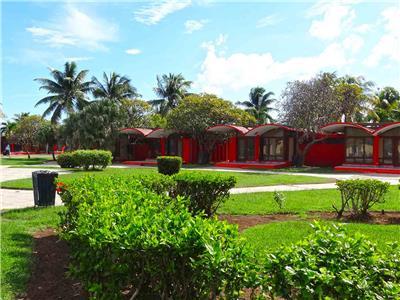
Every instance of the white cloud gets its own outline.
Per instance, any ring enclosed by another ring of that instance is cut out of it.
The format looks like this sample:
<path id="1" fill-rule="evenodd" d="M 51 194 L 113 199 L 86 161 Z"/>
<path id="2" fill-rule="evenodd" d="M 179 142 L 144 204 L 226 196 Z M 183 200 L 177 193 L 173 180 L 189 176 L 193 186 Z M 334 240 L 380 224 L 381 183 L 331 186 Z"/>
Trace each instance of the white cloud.
<path id="1" fill-rule="evenodd" d="M 229 56 L 223 55 L 217 53 L 215 43 L 205 43 L 207 51 L 206 57 L 201 66 L 201 71 L 198 75 L 195 84 L 201 91 L 221 94 L 226 90 L 232 90 L 237 91 L 243 88 L 250 88 L 257 85 L 265 85 L 272 81 L 282 79 L 288 80 L 309 78 L 319 72 L 326 69 L 335 70 L 345 67 L 351 62 L 347 56 L 347 52 L 342 43 L 333 43 L 329 45 L 318 55 L 305 57 L 295 57 L 281 62 L 274 59 L 271 53 L 235 53 Z"/>
<path id="2" fill-rule="evenodd" d="M 353 34 L 344 39 L 343 42 L 343 46 L 346 50 L 350 50 L 353 54 L 357 54 L 364 44 L 364 40 L 361 36 Z"/>
<path id="3" fill-rule="evenodd" d="M 356 26 L 354 29 L 355 32 L 362 34 L 369 32 L 372 28 L 372 25 L 370 24 L 363 24 Z"/>
<path id="4" fill-rule="evenodd" d="M 191 0 L 162 0 L 160 1 L 154 1 L 150 4 L 140 9 L 134 13 L 135 20 L 146 25 L 155 25 L 168 15 L 174 12 L 185 8 L 191 5 Z"/>
<path id="5" fill-rule="evenodd" d="M 381 37 L 377 44 L 372 49 L 370 54 L 364 62 L 368 66 L 373 67 L 378 65 L 383 58 L 387 58 L 395 62 L 400 63 L 400 8 L 396 7 L 390 7 L 385 9 L 381 14 L 384 25 L 384 33 Z"/>
<path id="6" fill-rule="evenodd" d="M 256 26 L 257 28 L 261 28 L 274 25 L 282 21 L 282 20 L 278 15 L 274 14 L 262 18 L 258 20 Z"/>
<path id="7" fill-rule="evenodd" d="M 137 55 L 141 53 L 141 51 L 142 50 L 133 48 L 131 49 L 127 49 L 125 52 L 130 55 Z"/>
<path id="8" fill-rule="evenodd" d="M 67 5 L 61 17 L 58 17 L 57 20 L 44 26 L 32 26 L 25 29 L 30 32 L 36 41 L 44 43 L 51 47 L 75 46 L 85 48 L 89 50 L 93 50 L 106 49 L 103 43 L 115 41 L 118 30 L 117 26 L 114 24 L 99 18 L 91 16 L 79 10 L 75 6 Z"/>
<path id="9" fill-rule="evenodd" d="M 67 57 L 63 60 L 68 61 L 72 61 L 76 62 L 81 61 L 86 61 L 91 60 L 94 58 L 92 57 Z"/>
<path id="10" fill-rule="evenodd" d="M 350 5 L 353 2 L 345 1 L 338 1 L 332 2 L 322 1 L 317 3 L 309 10 L 308 15 L 310 17 L 321 17 L 321 19 L 312 21 L 309 31 L 311 35 L 320 39 L 325 40 L 333 39 L 340 36 L 342 33 L 344 31 L 350 27 L 352 22 L 355 17 L 355 12 Z"/>
<path id="11" fill-rule="evenodd" d="M 209 20 L 188 20 L 185 22 L 185 26 L 186 32 L 187 33 L 191 34 L 192 32 L 197 31 L 203 28 L 204 26 L 208 21 Z"/>

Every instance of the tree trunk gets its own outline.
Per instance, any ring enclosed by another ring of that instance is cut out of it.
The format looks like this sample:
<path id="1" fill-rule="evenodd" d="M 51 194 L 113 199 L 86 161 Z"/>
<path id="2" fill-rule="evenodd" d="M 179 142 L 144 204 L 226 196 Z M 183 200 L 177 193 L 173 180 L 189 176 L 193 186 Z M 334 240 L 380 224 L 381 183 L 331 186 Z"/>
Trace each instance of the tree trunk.
<path id="1" fill-rule="evenodd" d="M 324 138 L 316 139 L 315 139 L 306 144 L 304 148 L 302 150 L 298 141 L 296 144 L 296 153 L 294 161 L 295 166 L 298 167 L 303 167 L 304 165 L 305 160 L 306 156 L 313 145 L 317 143 L 326 139 L 328 138 L 326 137 L 322 137 Z"/>

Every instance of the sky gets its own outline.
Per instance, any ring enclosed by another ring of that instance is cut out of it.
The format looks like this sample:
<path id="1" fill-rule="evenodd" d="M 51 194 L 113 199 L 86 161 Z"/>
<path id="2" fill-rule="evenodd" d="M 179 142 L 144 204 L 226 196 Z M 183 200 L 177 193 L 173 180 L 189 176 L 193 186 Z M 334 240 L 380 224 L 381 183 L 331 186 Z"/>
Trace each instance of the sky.
<path id="1" fill-rule="evenodd" d="M 347 74 L 355 76 L 361 75 L 375 83 L 377 87 L 392 86 L 400 89 L 400 1 L 316 1 L 312 2 L 296 1 L 249 1 L 171 0 L 130 2 L 126 1 L 69 2 L 51 1 L 2 1 L 1 6 L 1 68 L 2 78 L 1 82 L 3 109 L 8 118 L 12 118 L 14 114 L 22 112 L 41 114 L 46 106 L 35 107 L 35 103 L 46 95 L 34 78 L 49 77 L 49 68 L 62 70 L 65 61 L 75 61 L 80 69 L 89 69 L 89 80 L 93 75 L 101 79 L 103 72 L 114 72 L 128 76 L 144 100 L 155 99 L 156 76 L 168 73 L 181 73 L 187 79 L 193 81 L 192 92 L 209 92 L 234 102 L 247 100 L 250 88 L 261 85 L 268 91 L 273 91 L 278 100 L 288 81 L 309 79 L 320 71 L 335 71 L 339 76 Z"/>

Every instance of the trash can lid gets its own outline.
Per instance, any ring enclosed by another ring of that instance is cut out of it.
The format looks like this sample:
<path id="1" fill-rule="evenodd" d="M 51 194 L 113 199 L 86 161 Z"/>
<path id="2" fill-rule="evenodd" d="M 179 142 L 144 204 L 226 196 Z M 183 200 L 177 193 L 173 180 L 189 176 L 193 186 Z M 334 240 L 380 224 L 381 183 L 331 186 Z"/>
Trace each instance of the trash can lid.
<path id="1" fill-rule="evenodd" d="M 57 174 L 58 176 L 58 172 L 46 170 L 39 170 L 37 171 L 33 171 L 32 174 L 45 174 L 54 175 L 52 174 L 56 175 Z"/>

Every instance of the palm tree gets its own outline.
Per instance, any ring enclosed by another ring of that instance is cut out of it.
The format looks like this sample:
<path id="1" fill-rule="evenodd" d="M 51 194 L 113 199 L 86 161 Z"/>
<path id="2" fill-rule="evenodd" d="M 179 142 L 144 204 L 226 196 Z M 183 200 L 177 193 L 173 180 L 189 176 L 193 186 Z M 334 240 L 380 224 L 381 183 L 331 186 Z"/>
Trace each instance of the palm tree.
<path id="1" fill-rule="evenodd" d="M 20 122 L 23 118 L 27 117 L 31 114 L 28 112 L 22 112 L 18 114 L 14 114 L 14 118 L 13 119 L 15 123 L 16 123 Z"/>
<path id="2" fill-rule="evenodd" d="M 275 94 L 272 92 L 266 92 L 265 88 L 259 87 L 255 87 L 250 90 L 249 97 L 249 101 L 237 102 L 238 105 L 244 106 L 246 111 L 252 115 L 257 119 L 258 124 L 262 124 L 275 121 L 270 114 L 271 110 L 276 110 L 270 106 L 277 99 L 271 97 Z"/>
<path id="3" fill-rule="evenodd" d="M 103 74 L 103 84 L 94 76 L 92 79 L 94 85 L 93 92 L 93 96 L 97 99 L 106 99 L 110 100 L 114 102 L 119 102 L 124 99 L 132 99 L 142 96 L 138 94 L 136 88 L 131 85 L 130 79 L 125 76 L 122 76 L 114 72 L 111 73 L 109 78 L 105 72 Z"/>
<path id="4" fill-rule="evenodd" d="M 16 122 L 12 121 L 1 122 L 1 129 L 0 127 L 1 136 L 4 137 L 8 137 L 12 135 L 12 133 L 15 128 L 17 124 Z"/>
<path id="5" fill-rule="evenodd" d="M 89 70 L 83 70 L 78 73 L 76 62 L 66 62 L 65 64 L 64 71 L 60 71 L 55 69 L 50 70 L 50 74 L 55 79 L 38 78 L 34 80 L 42 83 L 40 89 L 46 90 L 49 96 L 43 98 L 36 103 L 36 106 L 43 104 L 50 104 L 43 114 L 43 118 L 52 113 L 51 122 L 56 123 L 60 120 L 62 113 L 71 113 L 77 110 L 81 110 L 88 102 L 86 95 L 91 91 L 92 85 L 92 81 L 84 81 Z"/>
<path id="6" fill-rule="evenodd" d="M 161 77 L 157 76 L 157 86 L 153 91 L 162 99 L 158 99 L 149 101 L 150 104 L 157 108 L 158 112 L 162 115 L 165 116 L 169 110 L 175 108 L 183 98 L 187 95 L 187 90 L 191 87 L 192 82 L 187 80 L 180 74 L 175 74 L 169 73 L 168 75 L 164 74 Z"/>

